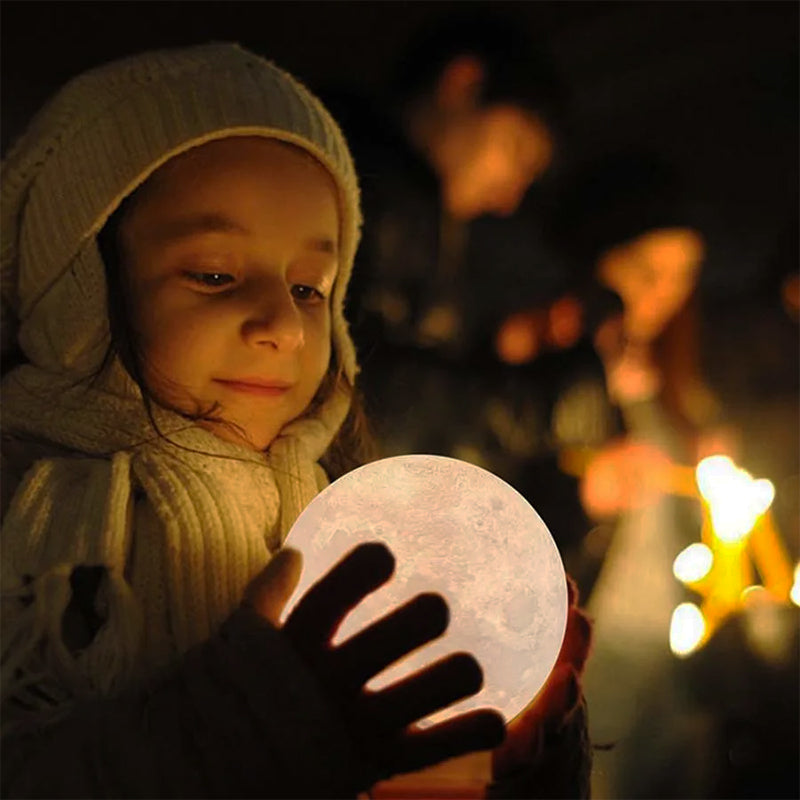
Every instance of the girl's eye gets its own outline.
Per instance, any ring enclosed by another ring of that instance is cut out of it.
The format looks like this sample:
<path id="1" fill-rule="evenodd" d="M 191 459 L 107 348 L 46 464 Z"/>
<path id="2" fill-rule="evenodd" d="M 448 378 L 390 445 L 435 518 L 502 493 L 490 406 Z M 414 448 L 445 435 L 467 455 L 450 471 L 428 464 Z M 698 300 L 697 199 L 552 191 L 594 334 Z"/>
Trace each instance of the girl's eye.
<path id="1" fill-rule="evenodd" d="M 291 290 L 292 296 L 298 301 L 306 303 L 315 303 L 325 301 L 325 296 L 317 289 L 310 286 L 300 284 L 292 286 Z"/>
<path id="2" fill-rule="evenodd" d="M 230 274 L 219 272 L 187 272 L 183 273 L 189 280 L 206 288 L 215 289 L 224 287 L 234 282 L 235 278 Z"/>

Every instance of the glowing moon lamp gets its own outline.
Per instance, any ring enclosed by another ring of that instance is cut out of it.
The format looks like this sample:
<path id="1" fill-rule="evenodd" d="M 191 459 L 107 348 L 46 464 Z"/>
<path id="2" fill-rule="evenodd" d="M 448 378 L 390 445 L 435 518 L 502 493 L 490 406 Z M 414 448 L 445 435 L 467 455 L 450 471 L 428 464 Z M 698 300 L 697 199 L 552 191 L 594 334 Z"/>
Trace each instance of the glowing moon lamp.
<path id="1" fill-rule="evenodd" d="M 427 718 L 423 724 L 437 722 L 475 707 L 494 707 L 509 721 L 533 699 L 553 668 L 564 637 L 568 605 L 565 573 L 556 545 L 540 516 L 516 490 L 488 471 L 456 459 L 427 455 L 404 455 L 376 461 L 346 474 L 321 492 L 296 520 L 285 544 L 303 552 L 303 578 L 284 612 L 285 617 L 306 589 L 358 543 L 382 540 L 396 556 L 396 571 L 389 583 L 365 599 L 345 620 L 334 641 L 342 641 L 420 592 L 439 591 L 450 606 L 450 624 L 445 635 L 388 668 L 367 685 L 376 690 L 454 651 L 472 651 L 484 668 L 484 686 L 481 692 Z"/>

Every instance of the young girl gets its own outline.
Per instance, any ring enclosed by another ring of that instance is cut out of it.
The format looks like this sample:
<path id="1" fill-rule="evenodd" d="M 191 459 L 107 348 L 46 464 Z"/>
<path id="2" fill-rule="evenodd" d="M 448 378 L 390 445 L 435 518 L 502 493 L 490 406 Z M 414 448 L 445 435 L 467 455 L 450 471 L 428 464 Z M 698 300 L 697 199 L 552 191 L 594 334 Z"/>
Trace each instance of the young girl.
<path id="1" fill-rule="evenodd" d="M 480 668 L 472 657 L 460 653 L 380 693 L 363 692 L 364 684 L 392 661 L 441 634 L 447 623 L 447 608 L 437 595 L 422 595 L 340 647 L 329 646 L 337 625 L 352 607 L 391 576 L 393 558 L 381 544 L 358 547 L 310 591 L 281 628 L 277 621 L 299 573 L 298 554 L 278 550 L 295 518 L 328 480 L 320 461 L 335 475 L 353 441 L 355 358 L 342 307 L 360 229 L 358 188 L 351 158 L 338 127 L 317 100 L 285 72 L 237 46 L 221 44 L 139 55 L 94 70 L 73 80 L 45 107 L 6 161 L 2 186 L 4 350 L 14 346 L 20 364 L 3 378 L 3 650 L 4 794 L 22 796 L 352 796 L 383 777 L 498 744 L 505 734 L 500 716 L 485 710 L 424 731 L 411 723 L 480 688 Z"/>

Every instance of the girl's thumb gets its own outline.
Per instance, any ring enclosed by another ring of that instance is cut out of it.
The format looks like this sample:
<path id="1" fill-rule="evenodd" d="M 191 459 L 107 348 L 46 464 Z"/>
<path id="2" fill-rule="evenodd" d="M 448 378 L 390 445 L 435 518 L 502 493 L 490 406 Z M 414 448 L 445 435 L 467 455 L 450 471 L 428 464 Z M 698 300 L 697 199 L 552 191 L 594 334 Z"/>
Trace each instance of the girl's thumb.
<path id="1" fill-rule="evenodd" d="M 297 586 L 302 570 L 302 556 L 299 551 L 285 547 L 276 553 L 267 565 L 251 582 L 246 589 L 243 600 L 244 604 L 256 610 L 259 614 L 276 627 L 280 624 L 281 612 Z"/>

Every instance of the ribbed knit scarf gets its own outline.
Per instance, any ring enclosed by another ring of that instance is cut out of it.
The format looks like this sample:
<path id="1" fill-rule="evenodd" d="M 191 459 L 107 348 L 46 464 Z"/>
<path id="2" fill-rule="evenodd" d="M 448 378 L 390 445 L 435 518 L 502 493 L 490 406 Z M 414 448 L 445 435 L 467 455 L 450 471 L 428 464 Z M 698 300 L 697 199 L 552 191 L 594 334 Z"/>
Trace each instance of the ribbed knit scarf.
<path id="1" fill-rule="evenodd" d="M 260 571 L 284 539 L 294 519 L 327 481 L 318 463 L 347 411 L 348 398 L 337 393 L 314 418 L 301 418 L 286 426 L 265 454 L 228 443 L 174 413 L 154 408 L 161 437 L 152 429 L 138 389 L 118 365 L 99 386 L 75 385 L 28 365 L 14 370 L 2 381 L 3 429 L 20 438 L 49 442 L 76 455 L 39 460 L 26 472 L 5 518 L 2 531 L 3 649 L 4 685 L 17 695 L 27 682 L 47 693 L 41 677 L 50 676 L 73 697 L 110 693 L 145 678 L 195 644 L 207 639 L 240 602 L 245 585 Z M 76 566 L 105 566 L 103 624 L 91 645 L 75 656 L 66 649 L 62 636 L 62 617 L 71 597 L 70 576 Z M 54 688 L 48 705 L 70 700 Z"/>

